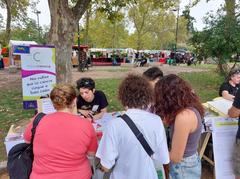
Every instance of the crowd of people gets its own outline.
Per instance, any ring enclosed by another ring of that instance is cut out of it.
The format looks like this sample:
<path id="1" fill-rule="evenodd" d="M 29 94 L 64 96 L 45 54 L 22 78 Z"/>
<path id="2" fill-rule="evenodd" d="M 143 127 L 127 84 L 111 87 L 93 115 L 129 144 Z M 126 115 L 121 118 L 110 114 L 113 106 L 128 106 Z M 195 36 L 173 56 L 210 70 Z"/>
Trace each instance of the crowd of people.
<path id="1" fill-rule="evenodd" d="M 118 89 L 118 98 L 124 108 L 125 113 L 135 125 L 139 131 L 139 135 L 136 135 L 122 117 L 118 117 L 109 121 L 104 129 L 102 137 L 98 145 L 96 134 L 91 122 L 102 118 L 103 114 L 107 112 L 108 102 L 105 93 L 95 89 L 95 83 L 93 79 L 89 78 L 81 78 L 76 82 L 76 90 L 72 85 L 64 84 L 55 86 L 51 92 L 50 97 L 57 112 L 44 116 L 37 128 L 33 144 L 34 158 L 33 167 L 30 179 L 50 179 L 54 178 L 63 179 L 67 178 L 72 179 L 90 179 L 92 175 L 92 171 L 88 159 L 88 155 L 96 156 L 100 162 L 100 169 L 104 172 L 110 172 L 110 179 L 156 179 L 164 177 L 175 179 L 201 179 L 201 162 L 197 150 L 201 134 L 202 125 L 202 121 L 204 114 L 204 109 L 197 95 L 188 83 L 178 76 L 173 74 L 166 75 L 157 67 L 152 67 L 145 71 L 142 75 L 130 74 L 122 80 Z M 240 91 L 236 92 L 232 92 L 232 86 L 235 88 L 240 81 L 240 72 L 236 70 L 230 73 L 225 85 L 220 88 L 220 95 L 234 101 L 232 107 L 229 111 L 229 115 L 232 117 L 240 116 Z M 236 144 L 234 164 L 234 169 L 236 176 L 240 177 L 240 158 L 239 154 L 240 148 L 240 132 L 238 129 Z M 27 127 L 24 135 L 25 141 L 30 141 L 32 122 Z M 164 169 L 164 174 L 158 173 L 162 166 Z M 77 108 L 78 115 L 74 114 L 74 108 Z M 223 87 L 231 84 L 230 88 Z M 144 139 L 147 144 L 142 145 Z"/>

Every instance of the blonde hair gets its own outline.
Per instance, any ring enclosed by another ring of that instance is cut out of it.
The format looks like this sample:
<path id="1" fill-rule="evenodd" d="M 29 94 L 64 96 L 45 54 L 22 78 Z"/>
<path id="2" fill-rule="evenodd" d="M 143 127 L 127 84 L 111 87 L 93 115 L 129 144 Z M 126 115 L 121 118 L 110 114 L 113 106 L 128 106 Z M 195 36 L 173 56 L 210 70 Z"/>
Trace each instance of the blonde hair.
<path id="1" fill-rule="evenodd" d="M 50 94 L 50 98 L 52 102 L 55 109 L 58 110 L 66 108 L 69 108 L 73 101 L 76 97 L 76 92 L 73 86 L 69 84 L 60 84 L 56 86 L 52 89 L 52 90 Z"/>

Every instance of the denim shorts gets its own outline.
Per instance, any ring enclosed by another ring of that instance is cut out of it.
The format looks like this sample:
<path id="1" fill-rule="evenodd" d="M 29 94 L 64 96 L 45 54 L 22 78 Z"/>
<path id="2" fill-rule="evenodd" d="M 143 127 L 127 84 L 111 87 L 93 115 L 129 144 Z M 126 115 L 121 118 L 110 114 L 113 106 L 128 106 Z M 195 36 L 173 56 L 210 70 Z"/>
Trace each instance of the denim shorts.
<path id="1" fill-rule="evenodd" d="M 188 157 L 184 157 L 181 162 L 176 164 L 172 163 L 170 163 L 170 178 L 173 179 L 200 179 L 201 177 L 201 161 L 198 154 L 196 153 L 193 155 Z"/>
<path id="2" fill-rule="evenodd" d="M 236 139 L 236 143 L 234 148 L 233 157 L 233 167 L 234 173 L 236 176 L 240 176 L 240 139 Z"/>

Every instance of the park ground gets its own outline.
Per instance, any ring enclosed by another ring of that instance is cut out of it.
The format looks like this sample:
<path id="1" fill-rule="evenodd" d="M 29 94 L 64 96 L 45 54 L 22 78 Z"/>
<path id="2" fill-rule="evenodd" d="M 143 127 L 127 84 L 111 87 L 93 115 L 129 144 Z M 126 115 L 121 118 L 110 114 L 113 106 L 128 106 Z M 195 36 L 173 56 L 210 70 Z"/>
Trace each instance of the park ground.
<path id="1" fill-rule="evenodd" d="M 26 112 L 21 109 L 21 74 L 20 70 L 15 73 L 11 73 L 6 69 L 4 70 L 0 70 L 0 90 L 1 94 L 7 93 L 6 97 L 8 101 L 2 103 L 0 102 L 0 154 L 1 152 L 0 160 L 6 160 L 5 150 L 3 142 L 9 127 L 13 123 L 17 125 L 25 125 L 32 116 L 33 115 L 33 111 Z M 82 77 L 90 77 L 97 81 L 97 88 L 99 85 L 101 90 L 103 88 L 100 86 L 108 86 L 108 88 L 111 88 L 112 83 L 108 83 L 108 81 L 116 81 L 116 83 L 119 83 L 120 79 L 124 78 L 127 74 L 132 73 L 142 74 L 148 67 L 130 67 L 108 66 L 109 67 L 103 66 L 105 67 L 92 67 L 87 71 L 83 72 L 78 72 L 75 67 L 72 71 L 73 76 L 72 83 L 73 85 L 76 80 Z M 212 69 L 212 66 L 208 67 L 204 66 L 193 66 L 189 67 L 185 65 L 175 66 L 163 65 L 158 67 L 160 67 L 164 74 L 185 74 L 185 77 L 191 79 L 194 74 L 202 73 L 208 73 L 209 69 Z M 213 178 L 212 175 L 212 168 L 204 162 L 203 169 L 203 174 L 202 178 L 207 179 Z M 10 103 L 9 99 L 12 99 L 14 101 L 18 101 L 19 105 L 16 113 L 11 111 L 11 105 L 9 106 L 5 103 Z M 0 175 L 0 179 L 8 179 L 7 173 L 3 171 Z M 110 111 L 118 110 L 118 107 L 114 107 L 114 102 L 112 102 L 110 98 L 110 104 L 111 106 L 111 101 L 113 105 L 110 109 Z M 208 88 L 212 84 L 207 84 L 202 88 Z M 12 119 L 16 114 L 18 119 Z M 4 99 L 4 95 L 2 95 L 2 99 L 0 101 Z M 5 119 L 5 121 L 1 121 L 1 118 Z M 116 89 L 114 89 L 114 94 L 116 93 Z M 10 114 L 6 118 L 6 114 Z M 116 88 L 117 84 L 113 87 Z M 209 77 L 209 74 L 205 75 Z M 1 112 L 4 116 L 1 116 Z M 200 91 L 202 89 L 197 89 Z M 6 105 L 8 107 L 3 107 Z M 199 83 L 198 81 L 195 83 Z"/>

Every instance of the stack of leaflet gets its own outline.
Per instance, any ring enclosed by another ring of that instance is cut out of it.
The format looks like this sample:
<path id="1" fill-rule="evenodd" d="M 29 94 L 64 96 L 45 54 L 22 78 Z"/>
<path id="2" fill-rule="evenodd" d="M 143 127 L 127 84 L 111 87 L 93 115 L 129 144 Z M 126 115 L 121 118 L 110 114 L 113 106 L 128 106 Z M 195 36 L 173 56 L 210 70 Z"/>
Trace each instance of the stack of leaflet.
<path id="1" fill-rule="evenodd" d="M 44 112 L 42 113 L 48 114 L 56 112 L 56 111 L 52 103 L 50 98 L 42 98 L 44 99 L 39 99 L 37 100 L 38 112 Z"/>
<path id="2" fill-rule="evenodd" d="M 5 144 L 7 154 L 8 154 L 11 148 L 15 145 L 20 143 L 24 143 L 25 142 L 23 138 L 23 134 L 24 128 L 22 127 L 14 127 L 14 125 L 11 125 L 11 126 L 6 137 L 5 138 L 4 144 Z"/>
<path id="3" fill-rule="evenodd" d="M 114 112 L 112 113 L 104 113 L 103 117 L 101 119 L 93 121 L 95 122 L 95 123 L 102 127 L 105 127 L 108 123 L 108 122 L 117 117 L 121 116 L 123 113 L 124 112 Z"/>
<path id="4" fill-rule="evenodd" d="M 227 100 L 221 97 L 217 98 L 212 101 L 207 102 L 208 108 L 213 111 L 217 113 L 219 115 L 224 117 L 228 117 L 228 111 L 231 107 L 233 102 L 229 100 Z"/>

